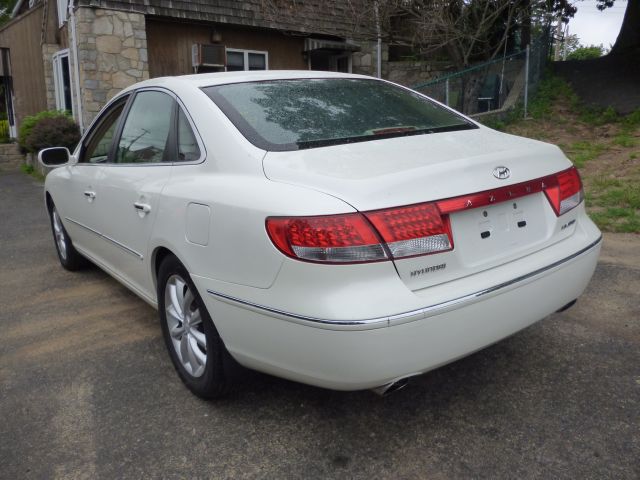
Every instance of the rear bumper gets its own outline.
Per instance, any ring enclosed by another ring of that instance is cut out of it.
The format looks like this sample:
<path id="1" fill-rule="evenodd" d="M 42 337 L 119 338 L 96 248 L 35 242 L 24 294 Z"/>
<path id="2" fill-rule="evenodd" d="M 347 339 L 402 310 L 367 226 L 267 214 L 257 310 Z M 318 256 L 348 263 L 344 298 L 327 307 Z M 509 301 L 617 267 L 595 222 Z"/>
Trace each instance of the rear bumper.
<path id="1" fill-rule="evenodd" d="M 557 268 L 561 268 L 565 264 L 599 247 L 602 240 L 602 236 L 591 244 L 568 256 L 543 267 L 495 285 L 474 292 L 419 308 L 392 315 L 371 318 L 347 320 L 333 319 L 327 319 L 293 313 L 241 299 L 227 294 L 208 289 L 206 293 L 220 300 L 291 322 L 323 329 L 336 330 L 367 330 L 394 326 L 435 316 L 457 308 L 462 308 L 479 301 L 485 297 L 499 295 L 510 289 L 519 287 L 523 284 Z"/>
<path id="2" fill-rule="evenodd" d="M 396 315 L 346 320 L 319 318 L 293 313 L 251 302 L 208 288 L 202 278 L 194 278 L 203 297 L 230 352 L 241 364 L 254 369 L 305 383 L 338 390 L 355 390 L 371 388 L 408 376 L 420 374 L 472 353 L 515 333 L 554 312 L 582 294 L 595 269 L 602 240 L 591 230 L 591 240 L 577 249 L 540 267 L 519 271 L 524 273 L 461 296 L 452 295 L 448 301 L 425 302 L 423 307 L 404 311 Z M 532 265 L 541 265 L 538 259 L 529 259 Z"/>

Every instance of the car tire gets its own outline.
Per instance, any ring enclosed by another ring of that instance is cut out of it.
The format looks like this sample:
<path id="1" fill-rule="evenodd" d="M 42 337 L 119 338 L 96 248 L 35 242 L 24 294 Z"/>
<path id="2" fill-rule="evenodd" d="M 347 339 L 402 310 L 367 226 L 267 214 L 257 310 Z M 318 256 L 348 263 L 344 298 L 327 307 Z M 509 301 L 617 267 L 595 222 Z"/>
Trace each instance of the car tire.
<path id="1" fill-rule="evenodd" d="M 174 255 L 168 255 L 159 266 L 157 286 L 158 309 L 165 343 L 173 364 L 183 383 L 196 395 L 205 399 L 219 398 L 229 393 L 233 385 L 233 372 L 237 364 L 228 352 L 187 270 Z"/>
<path id="2" fill-rule="evenodd" d="M 50 209 L 50 221 L 56 250 L 60 263 L 66 270 L 75 271 L 85 268 L 89 264 L 88 260 L 79 253 L 74 247 L 71 239 L 66 231 L 55 206 L 53 204 Z"/>

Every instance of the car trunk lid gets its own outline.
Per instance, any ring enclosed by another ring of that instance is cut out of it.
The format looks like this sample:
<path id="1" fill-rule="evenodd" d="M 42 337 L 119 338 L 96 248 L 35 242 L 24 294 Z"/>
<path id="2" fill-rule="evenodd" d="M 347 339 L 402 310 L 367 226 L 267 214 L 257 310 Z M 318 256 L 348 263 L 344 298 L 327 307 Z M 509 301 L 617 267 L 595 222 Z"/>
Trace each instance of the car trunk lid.
<path id="1" fill-rule="evenodd" d="M 288 152 L 269 152 L 264 159 L 264 172 L 270 180 L 305 186 L 338 197 L 361 212 L 442 200 L 482 192 L 487 194 L 511 186 L 528 186 L 527 182 L 542 178 L 568 168 L 570 163 L 557 147 L 481 128 L 472 130 L 406 137 Z M 571 228 L 559 229 L 558 221 L 544 193 L 533 185 L 532 193 L 508 201 L 504 190 L 497 202 L 489 202 L 480 208 L 471 207 L 449 214 L 454 249 L 446 252 L 394 260 L 399 276 L 411 289 L 416 290 L 500 265 L 541 248 L 569 234 Z"/>

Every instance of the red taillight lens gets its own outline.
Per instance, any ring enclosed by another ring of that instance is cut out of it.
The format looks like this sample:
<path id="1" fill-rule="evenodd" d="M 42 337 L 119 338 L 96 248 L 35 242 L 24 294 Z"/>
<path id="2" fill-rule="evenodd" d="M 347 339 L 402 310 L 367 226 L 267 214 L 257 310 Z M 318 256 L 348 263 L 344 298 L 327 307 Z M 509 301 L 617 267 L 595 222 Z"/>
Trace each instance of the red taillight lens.
<path id="1" fill-rule="evenodd" d="M 364 213 L 380 234 L 387 245 L 393 258 L 399 258 L 447 251 L 453 249 L 453 244 L 448 215 L 442 215 L 436 205 L 432 203 L 427 203 L 369 212 Z"/>
<path id="2" fill-rule="evenodd" d="M 269 236 L 278 249 L 289 256 L 305 260 L 326 263 L 356 263 L 386 260 L 388 256 L 378 237 L 366 219 L 360 214 L 352 214 L 291 218 L 273 217 L 267 218 L 266 225 Z"/>
<path id="3" fill-rule="evenodd" d="M 574 166 L 547 179 L 548 184 L 544 190 L 549 201 L 557 216 L 564 214 L 580 204 L 584 197 L 581 180 L 578 171 Z"/>
<path id="4" fill-rule="evenodd" d="M 459 211 L 482 207 L 544 192 L 558 217 L 579 205 L 584 197 L 580 176 L 574 166 L 557 174 L 499 188 L 432 202 L 360 213 L 306 217 L 270 217 L 265 221 L 269 236 L 277 248 L 290 257 L 322 263 L 357 263 L 396 259 L 449 251 L 453 249 L 453 240 L 449 215 Z"/>

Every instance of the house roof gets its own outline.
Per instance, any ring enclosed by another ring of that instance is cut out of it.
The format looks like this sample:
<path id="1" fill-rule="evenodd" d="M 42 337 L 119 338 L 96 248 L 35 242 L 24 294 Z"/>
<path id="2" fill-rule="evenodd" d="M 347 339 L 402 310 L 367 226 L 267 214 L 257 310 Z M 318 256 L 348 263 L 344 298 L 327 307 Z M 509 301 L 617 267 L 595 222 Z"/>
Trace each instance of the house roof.
<path id="1" fill-rule="evenodd" d="M 270 28 L 306 34 L 321 34 L 342 37 L 353 37 L 354 19 L 351 2 L 336 0 L 325 1 L 321 0 L 270 0 L 195 0 L 191 1 L 179 0 L 79 0 L 75 3 L 79 6 L 94 7 L 139 12 L 144 14 L 200 21 L 206 21 L 239 25 L 253 27 Z"/>

